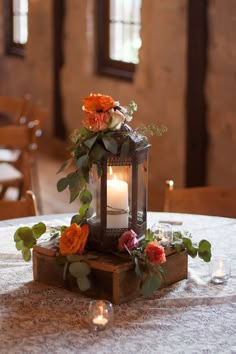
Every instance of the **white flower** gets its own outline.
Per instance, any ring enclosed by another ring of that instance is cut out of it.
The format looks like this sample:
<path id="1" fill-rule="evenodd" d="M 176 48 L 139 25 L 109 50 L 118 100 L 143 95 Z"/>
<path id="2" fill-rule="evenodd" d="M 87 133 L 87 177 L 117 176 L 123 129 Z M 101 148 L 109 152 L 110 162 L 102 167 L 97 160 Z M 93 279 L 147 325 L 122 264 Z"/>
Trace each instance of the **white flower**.
<path id="1" fill-rule="evenodd" d="M 121 124 L 125 121 L 125 117 L 123 113 L 118 110 L 113 110 L 111 111 L 111 115 L 110 122 L 108 128 L 115 130 L 119 130 L 121 126 Z"/>

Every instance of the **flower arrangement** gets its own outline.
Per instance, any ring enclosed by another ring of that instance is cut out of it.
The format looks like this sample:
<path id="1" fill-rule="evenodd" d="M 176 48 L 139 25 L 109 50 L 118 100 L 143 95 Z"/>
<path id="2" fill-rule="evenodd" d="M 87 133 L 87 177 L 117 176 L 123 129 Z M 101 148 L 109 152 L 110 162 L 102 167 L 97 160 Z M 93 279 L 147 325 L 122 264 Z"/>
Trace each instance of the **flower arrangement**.
<path id="1" fill-rule="evenodd" d="M 71 156 L 61 167 L 58 172 L 59 173 L 68 168 L 74 161 L 75 171 L 60 179 L 57 184 L 58 191 L 61 192 L 68 188 L 70 193 L 70 202 L 72 202 L 77 198 L 79 198 L 81 205 L 79 212 L 74 219 L 77 223 L 86 222 L 86 219 L 89 215 L 89 208 L 93 197 L 88 187 L 89 183 L 89 175 L 93 166 L 96 166 L 98 177 L 101 177 L 102 170 L 101 165 L 103 157 L 108 153 L 116 155 L 117 154 L 121 157 L 126 156 L 132 147 L 130 141 L 138 139 L 144 144 L 148 145 L 147 136 L 162 135 L 167 129 L 164 125 L 157 127 L 154 123 L 147 126 L 143 125 L 133 130 L 126 123 L 131 121 L 133 117 L 133 113 L 137 110 L 137 104 L 132 100 L 128 106 L 121 106 L 119 102 L 114 100 L 109 96 L 98 94 L 90 94 L 90 96 L 83 99 L 83 106 L 84 118 L 82 121 L 82 128 L 80 131 L 76 130 L 72 133 L 71 138 L 72 144 L 70 148 Z M 119 139 L 116 138 L 119 132 Z"/>
<path id="2" fill-rule="evenodd" d="M 43 223 L 39 223 L 30 227 L 21 227 L 17 229 L 14 235 L 17 250 L 21 251 L 24 260 L 28 262 L 31 258 L 31 249 L 37 244 L 40 237 L 49 232 L 49 240 L 46 247 L 51 247 L 57 251 L 58 262 L 64 265 L 64 277 L 69 273 L 76 279 L 80 290 L 86 290 L 90 288 L 89 274 L 91 270 L 86 261 L 95 256 L 89 252 L 88 242 L 89 230 L 87 219 L 90 215 L 90 206 L 93 196 L 89 189 L 89 177 L 92 166 L 96 166 L 98 176 L 101 176 L 102 169 L 101 165 L 103 157 L 108 153 L 124 156 L 131 150 L 130 140 L 138 138 L 144 144 L 148 144 L 147 136 L 160 135 L 166 131 L 166 127 L 162 126 L 160 128 L 153 124 L 146 126 L 142 126 L 134 130 L 126 124 L 132 120 L 133 113 L 137 110 L 137 106 L 133 101 L 127 106 L 122 106 L 110 96 L 92 93 L 89 97 L 83 98 L 83 106 L 84 118 L 82 122 L 83 127 L 80 131 L 76 130 L 71 135 L 72 146 L 70 148 L 71 156 L 61 167 L 58 172 L 62 172 L 74 162 L 76 167 L 75 171 L 60 179 L 56 185 L 59 192 L 69 188 L 71 202 L 79 198 L 81 206 L 77 214 L 72 217 L 70 226 L 66 226 L 50 229 Z M 127 255 L 133 260 L 136 274 L 140 279 L 140 286 L 142 294 L 149 296 L 160 287 L 164 275 L 162 264 L 166 262 L 165 248 L 160 245 L 159 241 L 152 231 L 147 229 L 143 238 L 139 239 L 133 230 L 127 230 L 118 238 L 116 254 L 120 256 Z M 208 262 L 211 257 L 211 244 L 203 239 L 198 246 L 194 246 L 189 236 L 180 233 L 171 246 L 178 251 L 185 249 L 190 256 L 194 257 L 198 256 Z M 116 138 L 119 131 L 119 139 Z"/>

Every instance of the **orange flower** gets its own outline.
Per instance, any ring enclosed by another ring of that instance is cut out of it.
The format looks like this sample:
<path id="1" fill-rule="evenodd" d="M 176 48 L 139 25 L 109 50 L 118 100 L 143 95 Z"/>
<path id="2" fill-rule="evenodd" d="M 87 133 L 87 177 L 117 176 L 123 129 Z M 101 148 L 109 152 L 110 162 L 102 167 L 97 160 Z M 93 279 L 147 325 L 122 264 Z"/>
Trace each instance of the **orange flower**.
<path id="1" fill-rule="evenodd" d="M 92 131 L 99 131 L 108 128 L 108 124 L 110 121 L 110 116 L 108 112 L 99 112 L 101 113 L 93 112 L 87 112 L 85 117 L 82 123 L 85 128 Z"/>
<path id="2" fill-rule="evenodd" d="M 84 103 L 83 110 L 86 112 L 105 112 L 114 107 L 115 107 L 115 101 L 109 96 L 98 94 L 90 94 L 90 96 L 82 99 L 83 103 Z"/>
<path id="3" fill-rule="evenodd" d="M 86 243 L 89 232 L 89 229 L 87 224 L 85 224 L 81 227 L 75 223 L 73 223 L 63 232 L 59 240 L 59 247 L 61 255 L 66 256 L 64 255 L 73 254 L 82 254 Z"/>
<path id="4" fill-rule="evenodd" d="M 155 240 L 150 242 L 149 242 L 145 250 L 146 251 L 144 251 L 148 258 L 150 263 L 155 264 L 161 264 L 165 262 L 166 262 L 165 252 L 163 247 L 158 244 L 157 240 Z"/>

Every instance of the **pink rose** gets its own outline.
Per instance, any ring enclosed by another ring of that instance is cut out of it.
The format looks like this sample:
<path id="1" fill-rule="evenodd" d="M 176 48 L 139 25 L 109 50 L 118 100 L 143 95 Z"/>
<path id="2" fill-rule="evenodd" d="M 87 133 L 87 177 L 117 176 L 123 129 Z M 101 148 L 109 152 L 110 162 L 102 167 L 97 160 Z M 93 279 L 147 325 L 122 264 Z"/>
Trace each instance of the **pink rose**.
<path id="1" fill-rule="evenodd" d="M 164 249 L 163 247 L 159 245 L 157 240 L 156 240 L 149 242 L 144 252 L 147 256 L 150 263 L 157 264 L 161 264 L 165 262 L 166 262 L 166 258 Z"/>
<path id="2" fill-rule="evenodd" d="M 129 230 L 125 232 L 124 232 L 120 238 L 119 239 L 118 244 L 118 248 L 120 251 L 124 251 L 126 250 L 125 245 L 130 250 L 134 249 L 138 244 L 137 235 L 133 230 Z"/>

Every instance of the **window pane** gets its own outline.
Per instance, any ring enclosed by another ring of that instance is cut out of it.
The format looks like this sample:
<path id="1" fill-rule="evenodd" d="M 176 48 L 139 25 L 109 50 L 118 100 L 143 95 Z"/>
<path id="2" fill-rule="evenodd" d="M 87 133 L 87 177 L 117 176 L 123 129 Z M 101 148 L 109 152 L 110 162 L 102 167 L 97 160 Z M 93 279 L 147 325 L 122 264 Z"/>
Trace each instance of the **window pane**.
<path id="1" fill-rule="evenodd" d="M 27 41 L 28 36 L 27 21 L 27 17 L 26 15 L 22 16 L 15 15 L 14 17 L 13 15 L 13 41 L 14 43 L 25 44 Z"/>
<path id="2" fill-rule="evenodd" d="M 109 54 L 111 59 L 131 63 L 138 64 L 138 52 L 141 46 L 140 29 L 141 27 L 140 20 L 141 0 L 111 0 L 110 5 L 110 52 Z"/>
<path id="3" fill-rule="evenodd" d="M 19 13 L 23 13 L 23 14 L 28 12 L 28 0 L 13 0 L 13 12 L 14 14 Z"/>

